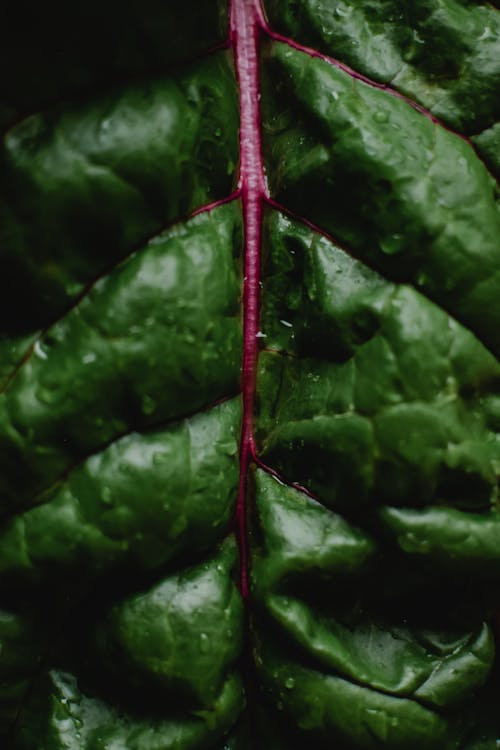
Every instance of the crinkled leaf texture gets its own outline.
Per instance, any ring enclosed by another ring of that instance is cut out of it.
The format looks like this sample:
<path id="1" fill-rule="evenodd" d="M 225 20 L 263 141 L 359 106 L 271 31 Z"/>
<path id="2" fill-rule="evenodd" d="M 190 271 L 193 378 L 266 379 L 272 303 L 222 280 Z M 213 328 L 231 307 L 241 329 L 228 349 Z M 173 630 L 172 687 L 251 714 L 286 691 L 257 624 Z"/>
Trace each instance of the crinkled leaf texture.
<path id="1" fill-rule="evenodd" d="M 9 7 L 0 32 L 0 263 L 0 743 L 10 750 L 317 750 L 494 750 L 500 742 L 500 679 L 494 625 L 500 579 L 500 217 L 497 178 L 500 172 L 500 14 L 496 3 L 462 0 L 266 0 L 262 9 L 255 0 L 130 0 L 34 10 L 23 0 Z"/>

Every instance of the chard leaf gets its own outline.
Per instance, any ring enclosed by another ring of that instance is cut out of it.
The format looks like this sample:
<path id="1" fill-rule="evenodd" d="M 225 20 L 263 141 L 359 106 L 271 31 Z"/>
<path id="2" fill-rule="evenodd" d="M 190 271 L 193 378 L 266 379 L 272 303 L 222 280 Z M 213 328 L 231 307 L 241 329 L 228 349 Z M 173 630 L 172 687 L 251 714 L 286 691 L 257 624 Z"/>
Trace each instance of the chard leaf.
<path id="1" fill-rule="evenodd" d="M 357 80 L 339 68 L 282 44 L 273 44 L 266 63 L 268 95 L 265 103 L 270 185 L 272 193 L 281 203 L 330 233 L 360 259 L 395 280 L 410 283 L 453 314 L 499 354 L 500 306 L 497 290 L 500 261 L 500 215 L 498 187 L 468 143 L 424 117 L 407 103 Z"/>
<path id="2" fill-rule="evenodd" d="M 360 74 L 398 90 L 425 107 L 456 130 L 468 134 L 489 127 L 500 119 L 500 102 L 497 94 L 500 81 L 500 19 L 494 3 L 463 0 L 403 0 L 361 0 L 355 3 L 345 0 L 265 0 L 265 7 L 274 29 L 319 51 L 337 58 Z"/>
<path id="3" fill-rule="evenodd" d="M 10 750 L 327 750 L 493 750 L 500 744 L 498 659 L 495 652 L 500 582 L 500 280 L 499 145 L 500 19 L 497 3 L 463 0 L 263 0 L 127 0 L 63 8 L 33 8 L 21 0 L 5 9 L 0 32 L 0 742 Z"/>

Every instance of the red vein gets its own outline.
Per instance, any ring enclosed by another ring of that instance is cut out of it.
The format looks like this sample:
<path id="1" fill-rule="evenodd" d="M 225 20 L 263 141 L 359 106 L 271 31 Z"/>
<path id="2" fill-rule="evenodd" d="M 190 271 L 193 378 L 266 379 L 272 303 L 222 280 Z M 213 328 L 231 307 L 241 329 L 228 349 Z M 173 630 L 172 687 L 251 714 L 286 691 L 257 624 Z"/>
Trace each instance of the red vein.
<path id="1" fill-rule="evenodd" d="M 305 495 L 316 502 L 326 507 L 327 507 L 320 497 L 304 485 L 296 481 L 292 481 L 275 469 L 266 464 L 262 459 L 255 455 L 254 460 L 255 464 L 263 471 L 275 478 L 280 484 L 287 486 Z"/>
<path id="2" fill-rule="evenodd" d="M 239 395 L 233 393 L 229 395 L 224 395 L 191 411 L 155 420 L 149 423 L 131 423 L 123 430 L 79 457 L 64 469 L 49 485 L 33 495 L 30 499 L 11 510 L 0 514 L 0 524 L 4 525 L 8 520 L 48 504 L 54 499 L 54 495 L 61 485 L 67 481 L 71 474 L 78 470 L 91 458 L 105 452 L 125 438 L 135 435 L 143 437 L 151 432 L 170 428 L 195 418 L 200 414 L 207 413 Z"/>
<path id="3" fill-rule="evenodd" d="M 352 257 L 356 260 L 360 260 L 347 245 L 326 230 L 299 214 L 295 211 L 285 206 L 275 199 L 271 197 L 266 197 L 265 202 L 273 209 L 287 216 L 293 220 L 299 222 L 311 230 L 316 234 L 320 235 Z"/>
<path id="4" fill-rule="evenodd" d="M 164 231 L 166 231 L 177 224 L 186 222 L 198 215 L 209 212 L 232 201 L 238 199 L 242 193 L 239 188 L 228 196 L 215 200 L 196 209 L 183 219 L 177 220 L 168 226 Z"/>
<path id="5" fill-rule="evenodd" d="M 329 56 L 275 31 L 271 28 L 263 10 L 259 8 L 258 20 L 261 30 L 273 41 L 285 44 L 294 49 L 315 58 L 320 59 L 346 73 L 354 79 L 388 94 L 404 102 L 436 125 L 465 141 L 475 153 L 478 159 L 482 161 L 490 175 L 498 184 L 498 178 L 478 149 L 472 139 L 483 133 L 484 129 L 476 134 L 469 133 L 465 134 L 459 132 L 437 117 L 428 109 L 410 97 L 401 92 L 389 83 L 382 83 L 368 77 L 334 57 Z M 495 123 L 491 123 L 484 128 L 490 127 Z"/>
<path id="6" fill-rule="evenodd" d="M 333 66 L 347 74 L 352 78 L 365 84 L 371 87 L 382 91 L 404 102 L 432 122 L 465 141 L 474 147 L 469 137 L 455 130 L 447 125 L 422 105 L 399 91 L 388 84 L 378 82 L 366 76 L 345 64 L 336 58 L 324 54 L 315 49 L 302 44 L 271 29 L 262 14 L 260 24 L 262 29 L 273 41 L 285 44 L 294 49 L 311 57 L 319 59 Z"/>
<path id="7" fill-rule="evenodd" d="M 240 450 L 240 478 L 236 517 L 241 557 L 241 590 L 244 597 L 248 596 L 248 585 L 246 527 L 246 481 L 249 465 L 255 453 L 253 413 L 258 345 L 260 248 L 261 238 L 262 202 L 267 195 L 261 147 L 260 130 L 258 64 L 258 45 L 262 16 L 257 0 L 231 0 L 231 36 L 234 47 L 237 74 L 240 92 L 240 176 L 239 185 L 242 200 L 245 232 L 245 249 L 243 295 L 243 325 L 244 345 L 242 369 L 242 388 L 243 410 Z"/>

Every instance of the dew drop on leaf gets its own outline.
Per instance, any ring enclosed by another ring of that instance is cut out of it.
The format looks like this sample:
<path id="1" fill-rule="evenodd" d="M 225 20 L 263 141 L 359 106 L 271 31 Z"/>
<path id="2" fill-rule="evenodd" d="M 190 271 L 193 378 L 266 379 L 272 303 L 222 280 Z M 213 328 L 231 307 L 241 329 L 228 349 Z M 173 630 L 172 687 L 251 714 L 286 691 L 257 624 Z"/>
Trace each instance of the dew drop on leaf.
<path id="1" fill-rule="evenodd" d="M 43 348 L 40 340 L 37 340 L 34 345 L 34 355 L 38 357 L 45 360 L 48 359 L 47 354 Z"/>
<path id="2" fill-rule="evenodd" d="M 403 249 L 404 239 L 403 235 L 396 233 L 383 238 L 380 242 L 380 246 L 383 253 L 387 255 L 394 255 L 398 253 Z"/>

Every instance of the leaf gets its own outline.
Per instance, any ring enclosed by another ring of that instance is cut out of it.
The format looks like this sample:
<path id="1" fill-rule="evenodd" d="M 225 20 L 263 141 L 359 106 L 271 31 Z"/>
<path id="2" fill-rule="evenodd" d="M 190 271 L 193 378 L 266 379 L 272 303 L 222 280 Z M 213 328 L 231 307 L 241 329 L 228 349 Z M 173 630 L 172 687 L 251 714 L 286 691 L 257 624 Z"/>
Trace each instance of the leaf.
<path id="1" fill-rule="evenodd" d="M 238 209 L 229 203 L 164 232 L 94 285 L 81 302 L 39 339 L 0 399 L 2 475 L 0 497 L 4 511 L 35 502 L 38 495 L 48 489 L 79 460 L 127 432 L 160 422 L 182 417 L 238 390 L 240 353 L 239 294 L 238 281 L 240 244 Z"/>
<path id="2" fill-rule="evenodd" d="M 273 196 L 344 243 L 357 257 L 394 279 L 411 283 L 467 325 L 497 353 L 500 315 L 497 289 L 500 260 L 498 191 L 492 178 L 467 142 L 422 116 L 407 103 L 352 78 L 345 71 L 279 43 L 269 53 L 267 86 L 273 93 L 264 105 L 269 136 L 269 179 Z"/>
<path id="3" fill-rule="evenodd" d="M 44 693 L 52 693 L 51 710 L 48 717 L 48 725 L 46 729 L 38 723 L 40 716 L 44 716 L 39 705 L 35 705 L 36 713 L 26 719 L 19 733 L 19 748 L 33 748 L 33 742 L 42 742 L 41 750 L 56 748 L 67 748 L 69 742 L 88 748 L 104 748 L 119 744 L 145 750 L 149 748 L 171 748 L 175 750 L 197 748 L 225 733 L 230 727 L 234 716 L 241 708 L 241 685 L 235 676 L 230 677 L 212 709 L 203 716 L 181 715 L 172 719 L 140 716 L 134 716 L 133 710 L 124 714 L 116 707 L 94 697 L 82 693 L 75 678 L 69 673 L 54 670 L 49 673 Z"/>
<path id="4" fill-rule="evenodd" d="M 265 214 L 262 283 L 261 350 L 257 374 L 256 430 L 259 458 L 268 474 L 257 473 L 251 570 L 256 609 L 254 616 L 255 657 L 265 723 L 275 723 L 288 746 L 365 748 L 394 747 L 464 748 L 490 720 L 461 710 L 489 680 L 480 700 L 497 689 L 489 611 L 496 606 L 498 511 L 498 440 L 495 410 L 499 379 L 495 318 L 499 238 L 497 186 L 469 144 L 391 93 L 357 79 L 339 66 L 287 43 L 273 41 L 263 51 L 263 130 L 267 177 L 274 206 Z"/>
<path id="5" fill-rule="evenodd" d="M 259 397 L 263 455 L 290 480 L 304 484 L 333 506 L 348 510 L 383 502 L 420 507 L 426 503 L 443 501 L 473 510 L 495 503 L 497 492 L 496 467 L 499 461 L 496 426 L 488 411 L 495 401 L 500 370 L 497 361 L 470 332 L 412 288 L 387 282 L 326 240 L 287 219 L 275 215 L 270 217 L 270 232 L 277 245 L 271 249 L 269 281 L 265 283 L 270 307 L 263 317 L 268 322 L 266 342 L 271 349 L 283 342 L 285 353 L 267 351 L 260 356 Z M 286 296 L 273 291 L 276 283 L 287 286 L 289 299 L 303 299 L 298 310 L 290 309 Z M 302 264 L 304 276 L 293 283 Z"/>
<path id="6" fill-rule="evenodd" d="M 87 3 L 82 7 L 32 9 L 22 0 L 6 9 L 0 36 L 0 263 L 0 743 L 14 750 L 288 750 L 306 747 L 352 750 L 492 750 L 498 743 L 495 619 L 499 578 L 499 327 L 498 80 L 499 13 L 492 3 L 292 0 L 214 0 Z"/>
<path id="7" fill-rule="evenodd" d="M 377 747 L 376 736 L 389 747 L 399 747 L 407 741 L 410 747 L 437 747 L 440 741 L 451 747 L 457 731 L 448 712 L 484 683 L 495 657 L 490 628 L 478 619 L 474 627 L 461 617 L 447 589 L 449 582 L 434 586 L 427 580 L 424 586 L 412 570 L 375 539 L 312 500 L 261 471 L 256 474 L 256 500 L 260 540 L 253 554 L 253 577 L 259 610 L 257 622 L 262 644 L 258 644 L 256 657 L 268 710 L 280 714 L 301 729 L 312 733 L 319 743 L 334 739 L 351 747 Z M 277 628 L 279 640 L 267 634 Z M 273 630 L 265 622 L 271 619 Z"/>
<path id="8" fill-rule="evenodd" d="M 169 0 L 168 4 L 154 0 L 139 3 L 135 0 L 111 0 L 104 5 L 96 0 L 91 0 L 83 6 L 73 7 L 49 4 L 43 8 L 35 7 L 27 0 L 21 0 L 5 9 L 0 39 L 1 68 L 9 72 L 1 78 L 2 114 L 7 123 L 61 99 L 87 95 L 134 77 L 145 76 L 185 62 L 225 41 L 227 30 L 227 8 L 224 0 L 196 0 L 195 5 L 184 0 Z"/>
<path id="9" fill-rule="evenodd" d="M 154 747 L 195 748 L 224 734 L 231 726 L 242 707 L 241 679 L 230 670 L 240 650 L 239 636 L 242 628 L 242 608 L 239 595 L 231 578 L 236 560 L 235 544 L 231 542 L 224 545 L 211 560 L 165 578 L 146 590 L 117 602 L 102 615 L 90 636 L 91 644 L 84 648 L 89 636 L 81 626 L 72 634 L 69 655 L 53 654 L 52 658 L 72 665 L 72 671 L 54 670 L 36 686 L 21 717 L 18 746 L 30 748 L 34 739 L 45 748 L 65 748 L 69 745 L 95 747 L 124 743 L 139 748 Z M 47 691 L 51 694 L 51 706 L 43 707 Z M 232 627 L 235 637 L 228 641 L 228 630 Z M 116 687 L 121 684 L 127 684 L 126 693 Z M 78 640 L 80 649 L 74 647 Z"/>
<path id="10" fill-rule="evenodd" d="M 220 52 L 180 73 L 119 87 L 79 104 L 62 102 L 40 113 L 28 116 L 7 132 L 0 157 L 2 165 L 0 214 L 2 225 L 0 258 L 4 271 L 1 289 L 3 333 L 9 335 L 24 334 L 55 320 L 84 292 L 87 285 L 161 231 L 165 225 L 210 201 L 225 197 L 234 182 L 233 170 L 237 161 L 237 134 L 238 120 L 234 78 L 226 53 Z"/>
<path id="11" fill-rule="evenodd" d="M 40 505 L 14 516 L 5 523 L 0 534 L 0 572 L 9 585 L 51 588 L 57 580 L 87 589 L 98 577 L 108 571 L 137 574 L 141 571 L 153 571 L 180 558 L 207 553 L 228 530 L 235 499 L 238 476 L 237 456 L 240 409 L 238 399 L 231 399 L 211 409 L 166 427 L 157 427 L 141 433 L 134 432 L 117 440 L 76 467 Z"/>
<path id="12" fill-rule="evenodd" d="M 2 608 L 0 668 L 3 740 L 14 748 L 101 748 L 124 745 L 138 749 L 223 747 L 245 705 L 238 662 L 243 634 L 241 598 L 236 586 L 238 559 L 230 528 L 237 498 L 240 404 L 242 231 L 240 203 L 228 200 L 236 182 L 238 122 L 237 86 L 229 52 L 208 49 L 224 42 L 228 11 L 218 3 L 198 3 L 195 15 L 177 2 L 166 8 L 152 2 L 140 8 L 133 3 L 104 9 L 88 6 L 65 19 L 82 26 L 60 42 L 65 68 L 44 47 L 53 34 L 51 8 L 40 22 L 47 33 L 42 45 L 20 31 L 21 8 L 9 10 L 13 37 L 1 54 L 11 57 L 13 40 L 26 47 L 26 56 L 4 83 L 7 129 L 3 142 L 0 194 L 2 279 L 2 364 L 0 534 Z M 43 56 L 40 89 L 33 85 L 31 67 L 38 54 Z M 94 39 L 94 58 L 82 42 L 85 31 Z M 102 26 L 93 26 L 98 11 Z"/>
<path id="13" fill-rule="evenodd" d="M 500 77 L 500 19 L 492 4 L 484 2 L 471 3 L 464 0 L 409 2 L 400 3 L 395 0 L 353 3 L 346 0 L 265 0 L 266 10 L 275 29 L 326 54 L 332 55 L 365 76 L 390 86 L 423 105 L 453 128 L 464 133 L 475 133 L 490 126 L 500 118 L 499 102 L 496 93 Z"/>
<path id="14" fill-rule="evenodd" d="M 238 658 L 241 648 L 242 621 L 243 613 L 241 600 L 231 577 L 237 561 L 235 544 L 233 539 L 227 541 L 212 559 L 166 579 L 147 591 L 136 594 L 114 605 L 96 629 L 96 662 L 107 666 L 113 679 L 126 679 L 139 691 L 156 682 L 159 696 L 162 692 L 174 702 L 188 699 L 209 708 L 216 699 L 226 677 L 226 672 Z"/>

